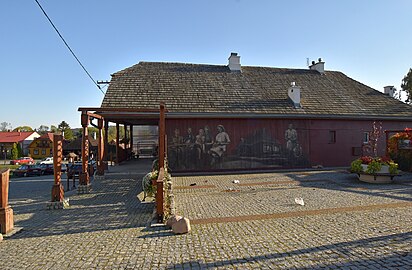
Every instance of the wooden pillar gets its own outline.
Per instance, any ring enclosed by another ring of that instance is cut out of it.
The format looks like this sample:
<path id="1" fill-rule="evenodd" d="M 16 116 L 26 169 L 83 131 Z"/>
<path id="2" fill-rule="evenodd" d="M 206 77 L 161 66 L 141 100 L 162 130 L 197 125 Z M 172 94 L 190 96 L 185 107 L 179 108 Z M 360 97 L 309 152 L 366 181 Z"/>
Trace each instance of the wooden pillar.
<path id="1" fill-rule="evenodd" d="M 156 194 L 156 208 L 157 220 L 159 223 L 163 222 L 164 214 L 164 190 L 163 185 L 164 187 L 164 182 L 165 172 L 163 167 L 159 167 L 159 172 L 158 177 L 156 183 L 156 189 L 157 187 Z"/>
<path id="2" fill-rule="evenodd" d="M 129 159 L 127 143 L 128 140 L 127 139 L 128 137 L 127 126 L 125 123 L 123 127 L 124 129 L 124 140 L 123 138 L 124 144 L 124 149 L 122 157 L 122 162 L 123 160 L 127 160 Z"/>
<path id="3" fill-rule="evenodd" d="M 108 121 L 104 121 L 104 152 L 103 150 L 104 169 L 107 170 L 108 168 L 108 135 L 109 123 Z"/>
<path id="4" fill-rule="evenodd" d="M 9 174 L 10 170 L 8 169 L 1 169 L 0 172 L 0 233 L 5 234 L 6 234 L 12 231 L 14 227 L 13 211 L 11 207 L 10 207 L 8 203 L 9 183 Z"/>
<path id="5" fill-rule="evenodd" d="M 119 123 L 116 123 L 116 164 L 119 164 L 120 162 L 120 149 L 119 145 L 120 141 L 120 130 Z"/>
<path id="6" fill-rule="evenodd" d="M 130 125 L 130 150 L 132 153 L 134 149 L 133 146 L 133 125 Z M 134 157 L 135 156 L 131 157 L 134 158 Z"/>
<path id="7" fill-rule="evenodd" d="M 165 147 L 165 107 L 164 103 L 161 103 L 160 106 L 160 110 L 159 129 L 159 151 L 158 155 L 159 159 L 159 169 L 164 167 Z"/>
<path id="8" fill-rule="evenodd" d="M 89 185 L 89 180 L 90 182 L 88 170 L 89 149 L 88 133 L 89 117 L 86 113 L 85 114 L 84 112 L 81 116 L 81 124 L 83 129 L 82 140 L 82 171 L 79 178 L 79 184 L 85 186 Z"/>
<path id="9" fill-rule="evenodd" d="M 61 167 L 63 156 L 63 149 L 62 147 L 63 137 L 62 135 L 54 134 L 53 137 L 53 156 L 54 178 L 54 184 L 52 188 L 51 201 L 52 202 L 63 202 L 64 198 L 64 192 L 63 187 L 61 183 L 61 177 L 62 173 L 61 171 Z"/>
<path id="10" fill-rule="evenodd" d="M 105 168 L 103 159 L 104 153 L 103 133 L 103 119 L 98 119 L 98 130 L 99 128 L 98 135 L 98 146 L 97 165 L 97 174 L 101 176 L 102 175 L 104 175 L 104 172 Z"/>

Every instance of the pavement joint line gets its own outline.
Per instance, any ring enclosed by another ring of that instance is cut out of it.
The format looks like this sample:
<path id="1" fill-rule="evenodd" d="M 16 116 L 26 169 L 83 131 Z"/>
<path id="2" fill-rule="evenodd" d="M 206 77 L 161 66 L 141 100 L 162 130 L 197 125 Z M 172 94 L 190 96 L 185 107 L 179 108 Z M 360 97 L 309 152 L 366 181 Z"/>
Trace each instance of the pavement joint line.
<path id="1" fill-rule="evenodd" d="M 292 180 L 276 181 L 262 182 L 241 183 L 237 184 L 240 186 L 249 186 L 268 185 L 272 185 L 291 184 L 299 184 L 309 182 L 329 182 L 331 181 L 327 180 L 321 179 L 323 180 L 306 180 L 302 181 Z"/>
<path id="2" fill-rule="evenodd" d="M 214 185 L 197 185 L 193 186 L 176 186 L 172 188 L 178 190 L 189 189 L 195 189 L 212 188 L 216 188 L 216 186 Z"/>
<path id="3" fill-rule="evenodd" d="M 373 211 L 371 210 L 389 209 L 407 207 L 412 207 L 412 202 L 399 202 L 397 203 L 379 204 L 360 206 L 346 207 L 330 208 L 310 210 L 289 212 L 278 213 L 268 214 L 250 215 L 246 216 L 224 217 L 209 218 L 201 219 L 194 219 L 189 222 L 194 225 L 216 223 L 239 222 L 255 220 L 263 220 L 296 217 L 310 216 L 321 215 L 334 214 L 346 212 Z"/>

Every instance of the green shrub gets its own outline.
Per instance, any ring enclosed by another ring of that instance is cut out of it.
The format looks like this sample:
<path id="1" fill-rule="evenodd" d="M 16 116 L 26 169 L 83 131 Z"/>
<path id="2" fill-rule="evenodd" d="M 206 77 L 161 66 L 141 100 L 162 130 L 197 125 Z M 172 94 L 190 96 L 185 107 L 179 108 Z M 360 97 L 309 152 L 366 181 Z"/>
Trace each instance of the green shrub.
<path id="1" fill-rule="evenodd" d="M 382 167 L 382 165 L 380 161 L 373 159 L 375 160 L 372 160 L 370 164 L 368 166 L 366 170 L 366 172 L 370 174 L 374 174 L 380 171 Z"/>
<path id="2" fill-rule="evenodd" d="M 362 160 L 361 159 L 358 159 L 354 160 L 351 164 L 351 172 L 354 173 L 359 173 L 363 172 L 363 169 L 361 165 L 362 164 Z"/>

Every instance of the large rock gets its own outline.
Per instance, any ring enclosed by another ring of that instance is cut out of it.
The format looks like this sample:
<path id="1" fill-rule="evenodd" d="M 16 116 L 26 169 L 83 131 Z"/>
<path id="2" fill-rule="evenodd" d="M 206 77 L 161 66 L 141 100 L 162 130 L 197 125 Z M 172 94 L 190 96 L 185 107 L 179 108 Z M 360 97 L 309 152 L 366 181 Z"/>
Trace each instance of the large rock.
<path id="1" fill-rule="evenodd" d="M 173 222 L 172 229 L 173 233 L 178 234 L 182 234 L 190 232 L 191 228 L 190 224 L 190 220 L 187 218 L 182 218 L 180 219 L 174 223 Z"/>
<path id="2" fill-rule="evenodd" d="M 184 217 L 181 216 L 175 215 L 171 217 L 167 220 L 166 225 L 167 227 L 172 228 L 172 225 Z"/>

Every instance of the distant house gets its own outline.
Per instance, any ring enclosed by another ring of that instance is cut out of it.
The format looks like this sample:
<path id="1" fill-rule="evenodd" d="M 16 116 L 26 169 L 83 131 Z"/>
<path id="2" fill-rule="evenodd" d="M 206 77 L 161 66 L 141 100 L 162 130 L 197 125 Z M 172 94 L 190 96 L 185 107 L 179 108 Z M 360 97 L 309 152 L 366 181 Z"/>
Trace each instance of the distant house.
<path id="1" fill-rule="evenodd" d="M 24 156 L 29 155 L 29 152 L 28 147 L 32 141 L 36 138 L 40 137 L 40 135 L 36 132 L 35 131 L 31 132 L 20 132 L 16 131 L 18 132 L 0 132 L 0 148 L 1 158 L 4 158 L 4 154 L 8 155 L 9 156 L 13 147 L 14 142 L 15 143 L 19 144 L 22 150 L 22 152 Z"/>
<path id="2" fill-rule="evenodd" d="M 80 137 L 74 140 L 70 141 L 65 141 L 63 145 L 63 152 L 64 156 L 66 156 L 70 153 L 74 153 L 78 156 L 81 156 L 82 138 Z M 95 138 L 91 137 L 89 137 L 89 150 L 91 154 L 95 155 L 97 152 L 98 142 Z"/>
<path id="3" fill-rule="evenodd" d="M 174 171 L 194 171 L 299 168 L 318 165 L 329 166 L 349 166 L 351 161 L 362 154 L 362 146 L 368 142 L 374 120 L 381 123 L 384 130 L 401 130 L 407 127 L 412 127 L 412 107 L 393 98 L 393 87 L 385 87 L 383 93 L 352 79 L 341 72 L 325 70 L 323 61 L 313 62 L 309 69 L 299 69 L 246 66 L 240 66 L 240 56 L 233 52 L 229 58 L 228 65 L 213 65 L 184 63 L 142 62 L 113 74 L 107 91 L 100 108 L 79 108 L 82 112 L 90 111 L 103 117 L 105 121 L 129 126 L 148 125 L 158 125 L 159 115 L 156 110 L 163 101 L 167 109 L 166 116 L 167 154 L 170 168 Z M 379 144 L 380 154 L 384 154 L 385 139 L 383 135 Z"/>
<path id="4" fill-rule="evenodd" d="M 42 159 L 53 155 L 53 133 L 47 133 L 37 138 L 32 142 L 31 143 L 28 148 L 29 148 L 30 156 L 35 159 Z"/>

